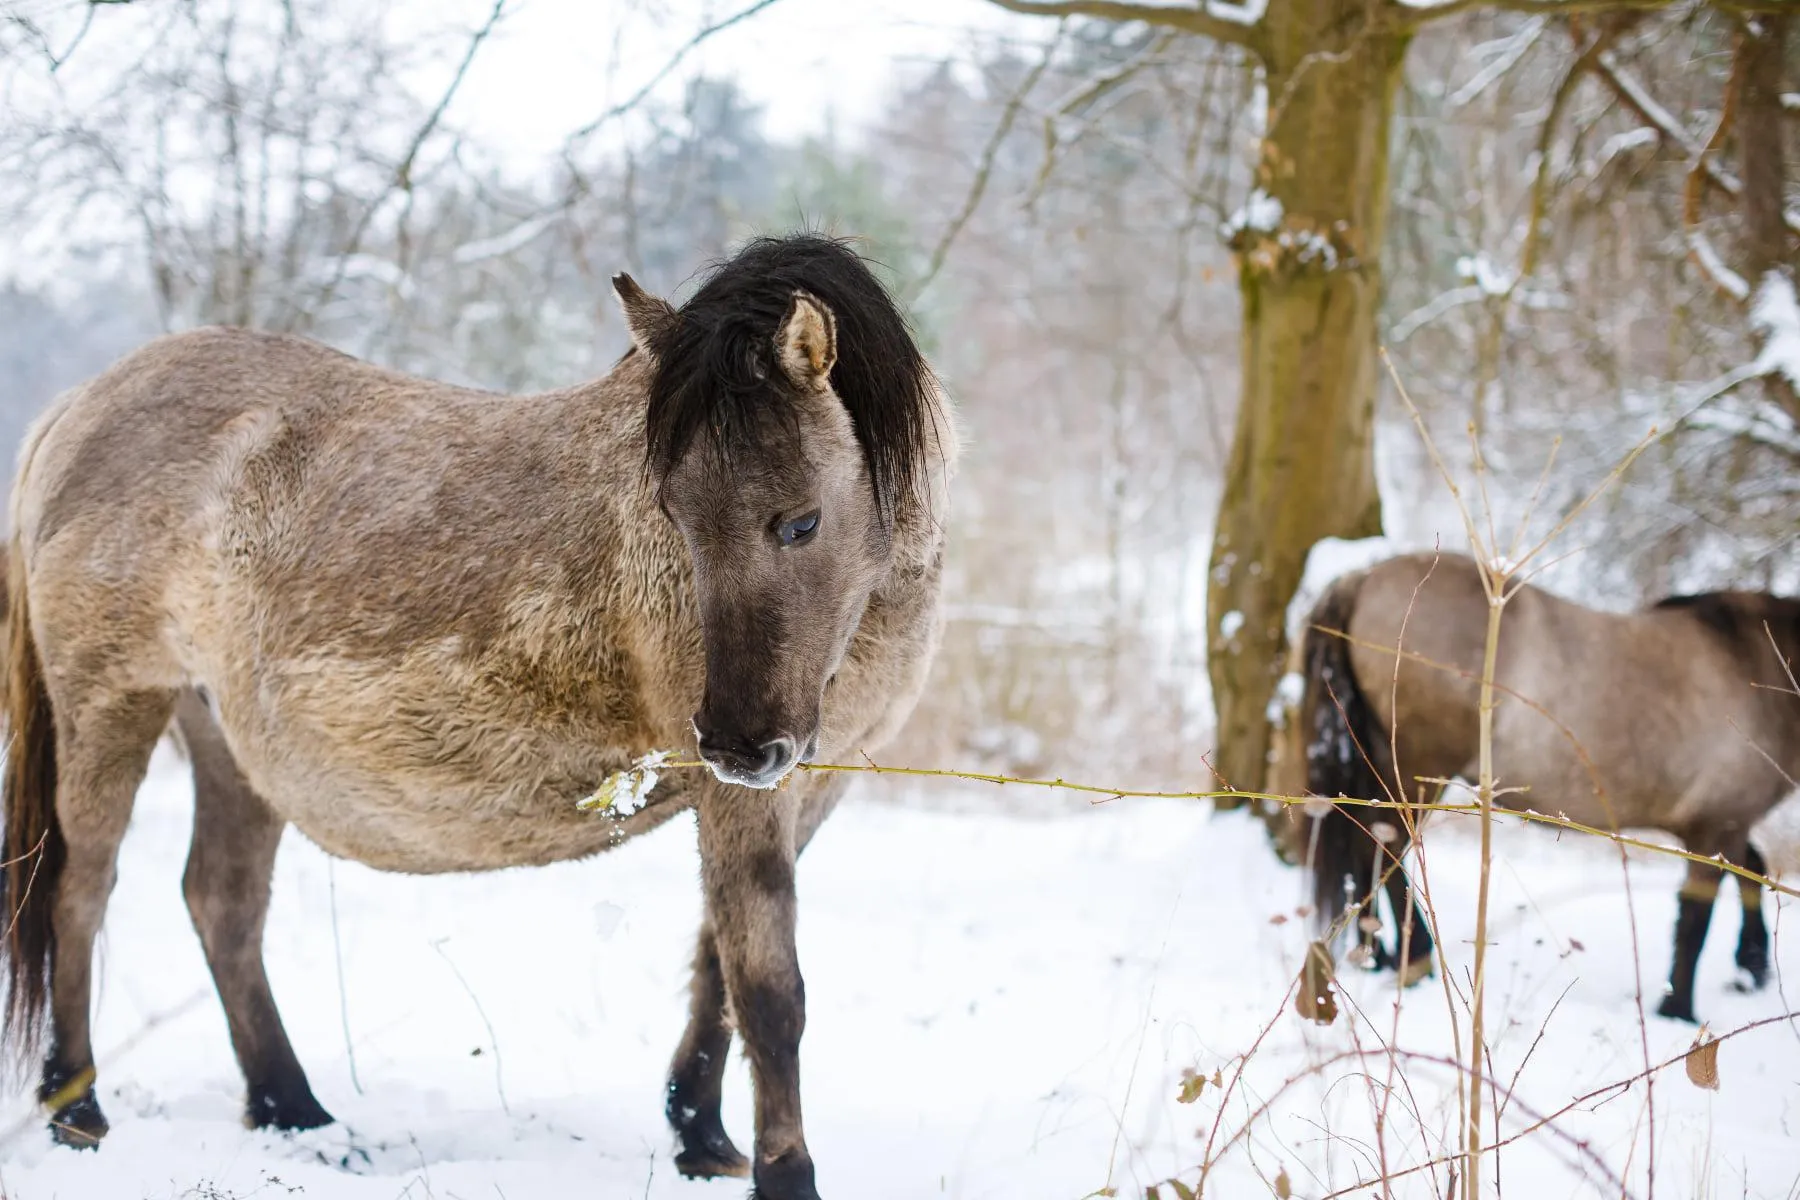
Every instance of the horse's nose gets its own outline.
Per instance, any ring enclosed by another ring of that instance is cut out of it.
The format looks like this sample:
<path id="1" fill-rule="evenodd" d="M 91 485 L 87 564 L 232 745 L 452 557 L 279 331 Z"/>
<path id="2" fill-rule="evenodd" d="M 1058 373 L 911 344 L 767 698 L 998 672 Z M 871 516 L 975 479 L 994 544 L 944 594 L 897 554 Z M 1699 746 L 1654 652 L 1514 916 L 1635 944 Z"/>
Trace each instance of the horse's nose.
<path id="1" fill-rule="evenodd" d="M 793 767 L 798 757 L 798 748 L 794 739 L 784 736 L 765 740 L 737 737 L 717 731 L 699 730 L 698 747 L 701 756 L 722 782 L 760 788 L 773 787 Z"/>

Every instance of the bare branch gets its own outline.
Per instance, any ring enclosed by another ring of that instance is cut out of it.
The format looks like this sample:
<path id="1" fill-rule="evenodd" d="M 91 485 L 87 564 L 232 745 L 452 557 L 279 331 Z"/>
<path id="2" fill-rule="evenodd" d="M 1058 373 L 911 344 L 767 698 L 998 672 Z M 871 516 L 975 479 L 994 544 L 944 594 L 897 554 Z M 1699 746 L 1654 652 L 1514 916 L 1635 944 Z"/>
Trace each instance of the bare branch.
<path id="1" fill-rule="evenodd" d="M 1027 97 L 1052 62 L 1061 41 L 1062 29 L 1059 24 L 1056 36 L 1047 43 L 1041 58 L 1026 75 L 1010 97 L 981 155 L 976 173 L 961 208 L 944 231 L 933 250 L 926 269 L 912 292 L 914 298 L 923 293 L 940 271 L 952 245 L 979 206 L 991 177 L 997 156 Z"/>
<path id="2" fill-rule="evenodd" d="M 495 0 L 486 20 L 472 36 L 463 56 L 444 92 L 417 131 L 395 170 L 388 190 L 373 200 L 365 209 L 337 258 L 333 275 L 317 297 L 316 308 L 322 310 L 329 304 L 377 214 L 395 192 L 410 194 L 412 189 L 412 175 L 419 153 L 437 128 L 460 87 L 480 47 L 487 39 L 504 13 L 508 0 Z"/>
<path id="3" fill-rule="evenodd" d="M 1062 18 L 1081 16 L 1124 22 L 1139 22 L 1207 37 L 1221 42 L 1245 47 L 1266 58 L 1265 43 L 1260 18 L 1267 0 L 1246 0 L 1242 5 L 1216 0 L 1206 0 L 1204 7 L 1182 8 L 1117 0 L 988 0 L 1000 8 L 1019 14 Z"/>
<path id="4" fill-rule="evenodd" d="M 1669 112 L 1652 97 L 1639 81 L 1620 64 L 1609 50 L 1601 54 L 1594 65 L 1595 73 L 1606 82 L 1623 104 L 1661 136 L 1672 143 L 1690 159 L 1701 162 L 1705 182 L 1735 200 L 1742 192 L 1742 182 L 1711 158 L 1703 155 L 1703 146 L 1692 137 Z M 1800 234 L 1800 212 L 1790 210 L 1784 214 L 1784 221 L 1794 233 Z"/>
<path id="5" fill-rule="evenodd" d="M 1499 10 L 1541 15 L 1564 16 L 1609 12 L 1653 11 L 1671 7 L 1677 0 L 1389 0 L 1390 8 L 1404 20 L 1419 22 L 1457 15 L 1475 10 Z M 1715 7 L 1745 14 L 1778 12 L 1786 9 L 1792 0 L 1712 0 Z"/>
<path id="6" fill-rule="evenodd" d="M 757 0 L 749 6 L 698 31 L 672 55 L 652 77 L 625 100 L 613 106 L 569 136 L 568 145 L 572 147 L 584 141 L 612 121 L 634 109 L 682 63 L 688 55 L 711 37 L 749 19 L 774 4 L 778 0 Z"/>

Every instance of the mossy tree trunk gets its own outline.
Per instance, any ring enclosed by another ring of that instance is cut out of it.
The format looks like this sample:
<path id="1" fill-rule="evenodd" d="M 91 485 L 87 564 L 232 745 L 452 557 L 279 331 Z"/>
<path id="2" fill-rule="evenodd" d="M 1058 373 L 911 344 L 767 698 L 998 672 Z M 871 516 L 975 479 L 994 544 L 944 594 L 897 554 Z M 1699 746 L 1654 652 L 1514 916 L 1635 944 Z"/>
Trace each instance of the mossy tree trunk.
<path id="1" fill-rule="evenodd" d="M 1208 593 L 1209 667 L 1218 723 L 1215 771 L 1221 786 L 1263 791 L 1272 736 L 1266 711 L 1287 657 L 1286 615 L 1313 545 L 1324 537 L 1362 538 L 1383 530 L 1373 459 L 1373 413 L 1378 382 L 1377 319 L 1382 289 L 1380 261 L 1388 210 L 1389 131 L 1409 32 L 1384 20 L 1383 7 L 1354 0 L 1304 0 L 1270 9 L 1265 60 L 1270 108 L 1258 173 L 1259 191 L 1280 203 L 1280 220 L 1262 203 L 1263 218 L 1234 235 L 1243 308 L 1241 401 L 1213 543 Z"/>

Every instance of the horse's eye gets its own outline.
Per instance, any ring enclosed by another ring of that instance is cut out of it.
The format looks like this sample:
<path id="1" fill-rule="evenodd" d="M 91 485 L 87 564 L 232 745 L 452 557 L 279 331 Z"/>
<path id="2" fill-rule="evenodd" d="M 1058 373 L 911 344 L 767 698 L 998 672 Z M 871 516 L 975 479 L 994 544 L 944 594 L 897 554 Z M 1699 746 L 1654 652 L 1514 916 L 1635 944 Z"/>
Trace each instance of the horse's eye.
<path id="1" fill-rule="evenodd" d="M 821 514 L 816 510 L 803 516 L 780 522 L 777 527 L 777 538 L 783 546 L 792 546 L 808 540 L 817 530 Z"/>

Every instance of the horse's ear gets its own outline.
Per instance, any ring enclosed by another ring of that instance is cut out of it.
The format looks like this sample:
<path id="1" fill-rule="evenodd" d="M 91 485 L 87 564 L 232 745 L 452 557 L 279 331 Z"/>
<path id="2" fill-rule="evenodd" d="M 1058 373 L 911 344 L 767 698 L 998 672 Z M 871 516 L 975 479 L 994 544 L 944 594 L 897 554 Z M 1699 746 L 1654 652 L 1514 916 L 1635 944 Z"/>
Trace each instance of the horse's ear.
<path id="1" fill-rule="evenodd" d="M 796 290 L 787 314 L 775 338 L 781 367 L 797 386 L 810 387 L 828 376 L 836 360 L 836 333 L 834 316 L 824 303 L 806 292 Z"/>
<path id="2" fill-rule="evenodd" d="M 676 318 L 675 310 L 665 301 L 645 292 L 628 273 L 621 273 L 613 277 L 612 284 L 621 305 L 633 342 L 641 352 L 652 358 L 656 356 L 656 347 L 663 335 L 673 324 Z"/>

